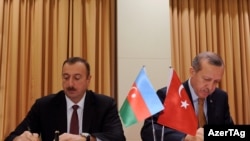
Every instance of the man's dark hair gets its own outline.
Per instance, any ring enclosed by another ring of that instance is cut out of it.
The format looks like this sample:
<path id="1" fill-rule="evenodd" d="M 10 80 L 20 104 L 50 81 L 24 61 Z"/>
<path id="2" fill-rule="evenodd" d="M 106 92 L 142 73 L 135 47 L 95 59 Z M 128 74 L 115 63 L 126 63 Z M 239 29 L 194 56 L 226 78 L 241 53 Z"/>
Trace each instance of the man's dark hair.
<path id="1" fill-rule="evenodd" d="M 217 66 L 223 66 L 224 64 L 224 63 L 220 56 L 215 53 L 211 52 L 204 52 L 199 54 L 193 59 L 192 63 L 192 67 L 193 67 L 195 71 L 197 71 L 201 70 L 201 61 L 203 60 L 207 60 L 209 64 Z"/>
<path id="2" fill-rule="evenodd" d="M 88 61 L 80 57 L 72 57 L 67 59 L 63 62 L 63 67 L 66 63 L 69 64 L 74 64 L 78 62 L 80 62 L 84 64 L 85 64 L 87 71 L 87 76 L 91 75 L 90 74 L 90 66 L 88 62 L 86 62 Z"/>

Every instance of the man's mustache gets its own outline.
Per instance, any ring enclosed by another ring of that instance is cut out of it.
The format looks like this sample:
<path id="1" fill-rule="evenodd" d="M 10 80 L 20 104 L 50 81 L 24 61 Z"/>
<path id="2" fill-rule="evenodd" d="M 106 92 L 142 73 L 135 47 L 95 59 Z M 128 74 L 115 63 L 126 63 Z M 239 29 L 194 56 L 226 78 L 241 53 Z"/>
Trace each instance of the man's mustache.
<path id="1" fill-rule="evenodd" d="M 73 87 L 67 87 L 67 90 L 70 91 L 75 91 L 77 89 Z"/>

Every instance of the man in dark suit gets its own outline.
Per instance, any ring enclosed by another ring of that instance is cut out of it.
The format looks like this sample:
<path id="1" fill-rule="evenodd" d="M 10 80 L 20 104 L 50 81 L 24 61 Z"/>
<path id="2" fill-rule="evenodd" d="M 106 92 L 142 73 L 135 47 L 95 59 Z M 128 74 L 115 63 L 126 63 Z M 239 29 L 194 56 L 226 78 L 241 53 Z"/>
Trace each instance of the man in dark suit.
<path id="1" fill-rule="evenodd" d="M 25 118 L 9 136 L 4 141 L 37 141 L 41 139 L 43 141 L 53 141 L 55 137 L 55 131 L 59 131 L 59 141 L 125 141 L 125 138 L 116 103 L 113 98 L 101 94 L 97 94 L 92 91 L 87 89 L 89 85 L 91 77 L 90 72 L 90 67 L 87 61 L 78 57 L 66 59 L 62 67 L 62 83 L 63 89 L 56 94 L 52 94 L 41 98 L 36 101 Z M 71 133 L 70 124 L 71 126 L 71 116 L 73 112 L 72 105 L 78 105 L 77 114 L 78 124 L 71 127 L 77 127 L 77 133 Z"/>
<path id="2" fill-rule="evenodd" d="M 232 119 L 230 114 L 228 100 L 228 96 L 226 92 L 216 87 L 221 80 L 224 72 L 224 65 L 223 61 L 219 56 L 214 53 L 210 52 L 204 52 L 199 54 L 193 59 L 191 68 L 190 69 L 190 78 L 182 84 L 183 85 L 192 103 L 192 105 L 198 117 L 198 98 L 205 99 L 204 107 L 204 112 L 205 116 L 206 124 L 213 125 L 233 125 L 234 123 Z M 158 124 L 157 121 L 160 113 L 153 116 L 146 119 L 143 126 L 141 130 L 141 137 L 143 141 L 155 141 L 154 136 L 157 141 L 200 141 L 204 140 L 204 133 L 203 126 L 197 127 L 197 131 L 195 136 L 189 135 L 162 125 Z M 166 95 L 166 87 L 165 87 L 158 90 L 157 93 L 163 104 Z"/>

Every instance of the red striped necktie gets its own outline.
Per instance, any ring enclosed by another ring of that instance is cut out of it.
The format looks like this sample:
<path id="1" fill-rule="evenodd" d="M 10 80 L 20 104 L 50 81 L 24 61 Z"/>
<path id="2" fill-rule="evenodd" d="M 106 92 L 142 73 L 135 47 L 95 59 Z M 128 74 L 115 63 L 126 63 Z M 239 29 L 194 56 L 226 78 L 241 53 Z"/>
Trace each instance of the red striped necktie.
<path id="1" fill-rule="evenodd" d="M 79 134 L 79 122 L 78 118 L 77 109 L 80 107 L 78 105 L 74 105 L 72 106 L 73 110 L 72 117 L 71 118 L 70 129 L 70 133 L 73 134 Z"/>

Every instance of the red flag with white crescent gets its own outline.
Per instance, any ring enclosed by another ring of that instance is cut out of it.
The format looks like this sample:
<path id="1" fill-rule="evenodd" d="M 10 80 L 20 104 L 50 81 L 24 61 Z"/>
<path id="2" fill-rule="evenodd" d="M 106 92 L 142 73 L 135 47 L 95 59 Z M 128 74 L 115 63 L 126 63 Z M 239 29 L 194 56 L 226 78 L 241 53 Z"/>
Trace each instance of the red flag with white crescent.
<path id="1" fill-rule="evenodd" d="M 192 135 L 195 135 L 198 125 L 198 120 L 195 113 L 194 109 L 186 91 L 181 82 L 175 71 L 171 67 L 170 72 L 170 79 L 168 87 L 167 85 L 166 97 L 164 103 L 164 110 L 161 112 L 157 122 L 163 125 L 177 130 L 184 133 Z"/>

